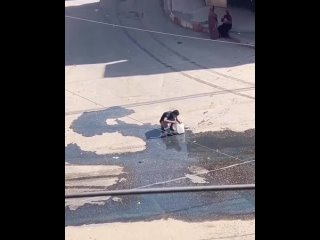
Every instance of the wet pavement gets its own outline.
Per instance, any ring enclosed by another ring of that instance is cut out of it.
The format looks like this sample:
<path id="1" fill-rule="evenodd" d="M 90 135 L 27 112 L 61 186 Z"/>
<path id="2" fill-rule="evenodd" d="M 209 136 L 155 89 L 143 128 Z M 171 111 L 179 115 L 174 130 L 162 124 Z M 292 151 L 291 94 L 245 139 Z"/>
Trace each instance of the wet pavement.
<path id="1" fill-rule="evenodd" d="M 213 193 L 215 192 L 187 193 L 163 194 L 127 196 L 121 197 L 121 200 L 110 200 L 105 206 L 97 206 L 88 204 L 75 211 L 65 210 L 65 226 L 76 226 L 86 224 L 90 224 L 116 222 L 151 221 L 149 220 L 172 218 L 191 222 L 224 219 L 254 219 L 254 193 L 246 192 L 238 191 L 240 192 Z"/>
<path id="2" fill-rule="evenodd" d="M 202 185 L 243 184 L 255 182 L 254 156 L 255 148 L 255 130 L 251 129 L 244 132 L 235 132 L 228 130 L 217 132 L 193 133 L 187 129 L 185 134 L 161 138 L 159 129 L 155 126 L 148 124 L 141 125 L 135 124 L 128 124 L 119 120 L 115 125 L 106 125 L 106 119 L 115 119 L 128 116 L 134 111 L 118 107 L 113 107 L 102 111 L 84 113 L 78 118 L 72 122 L 71 127 L 74 131 L 85 136 L 92 136 L 116 131 L 125 136 L 134 136 L 146 140 L 146 150 L 134 153 L 112 154 L 99 155 L 92 152 L 84 152 L 75 144 L 69 144 L 66 148 L 66 162 L 71 165 L 115 165 L 123 167 L 123 173 L 119 175 L 117 183 L 107 188 L 109 190 L 129 189 L 143 187 L 165 187 Z M 107 199 L 103 205 L 85 204 L 75 210 L 71 210 L 66 206 L 65 225 L 73 225 L 120 221 L 131 221 L 171 217 L 193 221 L 217 218 L 222 217 L 254 216 L 254 191 L 235 191 L 233 192 L 206 192 L 123 196 Z M 93 188 L 92 192 L 102 190 Z M 74 190 L 68 188 L 69 192 Z"/>
<path id="3" fill-rule="evenodd" d="M 254 51 L 250 48 L 153 33 L 157 31 L 199 38 L 206 38 L 206 34 L 189 31 L 176 25 L 164 14 L 160 0 L 127 0 L 123 1 L 111 0 L 101 1 L 79 1 L 77 6 L 66 7 L 66 126 L 65 162 L 67 171 L 65 189 L 66 194 L 110 190 L 157 187 L 192 186 L 255 183 L 255 136 L 254 123 Z M 79 199 L 65 203 L 65 226 L 74 226 L 97 223 L 143 221 L 172 218 L 193 222 L 218 219 L 253 219 L 255 210 L 254 191 L 229 191 L 227 192 L 207 192 L 141 195 Z M 174 108 L 179 109 L 186 123 L 204 132 L 197 134 L 188 129 L 185 134 L 161 138 L 156 114 Z M 209 131 L 213 129 L 224 129 L 224 126 L 237 131 Z M 114 27 L 109 24 L 123 25 L 130 28 Z M 131 27 L 153 31 L 134 31 Z"/>

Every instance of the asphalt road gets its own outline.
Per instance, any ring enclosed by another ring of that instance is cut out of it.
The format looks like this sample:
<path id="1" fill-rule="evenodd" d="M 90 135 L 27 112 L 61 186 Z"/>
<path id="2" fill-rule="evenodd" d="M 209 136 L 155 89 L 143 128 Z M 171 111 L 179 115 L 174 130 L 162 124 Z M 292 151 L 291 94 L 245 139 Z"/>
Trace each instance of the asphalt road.
<path id="1" fill-rule="evenodd" d="M 119 27 L 124 26 L 202 38 L 209 38 L 203 33 L 197 33 L 182 28 L 172 23 L 164 13 L 160 0 L 106 0 L 101 2 L 93 1 L 66 1 L 65 23 L 66 103 L 66 193 L 147 187 L 162 187 L 225 184 L 242 184 L 255 182 L 255 138 L 254 121 L 254 77 L 248 77 L 252 72 L 247 73 L 238 66 L 246 66 L 254 62 L 254 51 L 248 47 L 166 35 Z M 254 218 L 254 191 L 237 191 L 233 192 L 218 192 L 162 194 L 66 200 L 65 226 L 119 221 L 124 222 L 171 217 L 188 221 L 202 221 L 216 219 L 241 218 Z M 196 124 L 190 123 L 191 128 L 183 135 L 161 138 L 157 121 L 164 109 L 178 107 L 184 114 L 185 123 L 192 118 L 202 117 Z M 226 107 L 220 110 L 220 115 L 230 117 L 226 114 L 240 108 L 232 104 L 247 105 L 250 110 L 248 118 L 234 117 L 243 128 L 243 131 L 224 130 L 230 127 L 209 128 L 213 125 L 217 125 L 212 116 L 206 117 L 207 104 L 213 106 L 208 99 L 216 96 L 215 102 L 226 103 Z M 182 81 L 183 85 L 182 89 L 176 89 Z M 203 132 L 196 130 L 204 126 Z M 115 24 L 111 26 L 102 23 Z"/>

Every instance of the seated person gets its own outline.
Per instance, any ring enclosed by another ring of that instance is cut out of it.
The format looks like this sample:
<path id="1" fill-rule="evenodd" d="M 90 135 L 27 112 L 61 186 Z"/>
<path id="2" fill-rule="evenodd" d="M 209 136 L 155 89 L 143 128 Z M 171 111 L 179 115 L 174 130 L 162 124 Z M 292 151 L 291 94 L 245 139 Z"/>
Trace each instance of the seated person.
<path id="1" fill-rule="evenodd" d="M 232 18 L 228 10 L 226 8 L 225 15 L 221 19 L 222 23 L 223 24 L 219 26 L 218 29 L 220 37 L 227 38 L 229 38 L 229 32 L 232 27 Z"/>

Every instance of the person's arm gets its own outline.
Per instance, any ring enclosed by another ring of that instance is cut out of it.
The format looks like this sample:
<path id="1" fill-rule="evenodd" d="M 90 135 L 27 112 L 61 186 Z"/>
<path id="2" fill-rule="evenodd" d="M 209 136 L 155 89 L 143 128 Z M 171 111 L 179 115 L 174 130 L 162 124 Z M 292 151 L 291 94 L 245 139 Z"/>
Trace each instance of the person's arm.
<path id="1" fill-rule="evenodd" d="M 169 123 L 173 123 L 173 124 L 177 122 L 173 120 L 168 120 L 166 116 L 164 119 L 164 122 Z"/>
<path id="2" fill-rule="evenodd" d="M 229 16 L 227 15 L 223 18 L 225 19 L 224 22 L 227 23 L 232 24 L 232 18 L 229 14 Z"/>
<path id="3" fill-rule="evenodd" d="M 178 119 L 177 117 L 176 120 L 180 125 L 181 123 L 182 122 L 178 120 Z"/>

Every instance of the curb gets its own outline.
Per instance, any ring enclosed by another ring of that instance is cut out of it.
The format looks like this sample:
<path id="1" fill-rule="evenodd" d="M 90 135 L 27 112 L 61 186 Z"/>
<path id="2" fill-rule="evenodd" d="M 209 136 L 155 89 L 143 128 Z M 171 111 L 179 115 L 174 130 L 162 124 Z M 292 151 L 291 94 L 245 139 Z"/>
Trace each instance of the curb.
<path id="1" fill-rule="evenodd" d="M 208 34 L 209 30 L 205 28 L 204 28 L 200 22 L 188 21 L 185 20 L 177 16 L 175 16 L 171 9 L 172 9 L 172 0 L 163 0 L 164 10 L 166 14 L 170 16 L 171 21 L 180 26 L 184 28 L 190 29 L 196 32 L 207 32 Z"/>
<path id="2" fill-rule="evenodd" d="M 176 17 L 172 11 L 172 0 L 163 0 L 163 4 L 165 13 L 170 16 L 171 21 L 180 26 L 184 28 L 190 29 L 196 32 L 204 32 L 209 33 L 209 29 L 203 27 L 202 23 L 198 22 L 191 21 L 187 21 L 177 16 Z"/>

